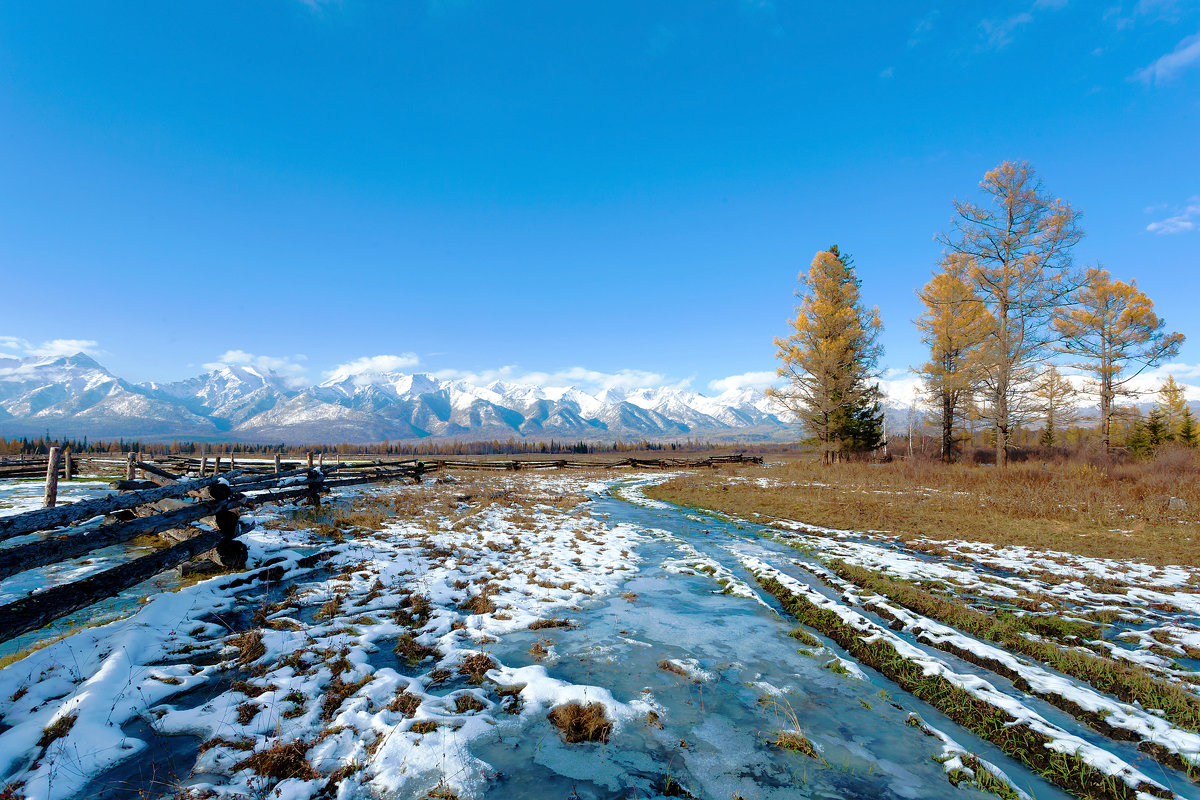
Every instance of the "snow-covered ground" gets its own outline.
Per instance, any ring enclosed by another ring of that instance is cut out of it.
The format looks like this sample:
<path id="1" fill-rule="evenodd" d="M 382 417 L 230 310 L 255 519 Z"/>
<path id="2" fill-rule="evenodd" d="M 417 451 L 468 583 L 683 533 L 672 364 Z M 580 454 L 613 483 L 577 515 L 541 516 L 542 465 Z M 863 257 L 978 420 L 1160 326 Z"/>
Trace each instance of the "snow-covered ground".
<path id="1" fill-rule="evenodd" d="M 1150 639 L 1157 651 L 1110 636 L 1107 646 L 1152 657 L 1160 673 L 1181 681 L 1189 671 L 1185 650 L 1172 659 L 1163 648 L 1194 641 L 1193 573 L 1080 560 L 1078 589 L 1053 555 L 956 545 L 947 557 L 909 550 L 887 536 L 817 530 L 785 520 L 766 527 L 647 500 L 641 489 L 663 475 L 607 477 L 542 473 L 477 476 L 347 491 L 319 513 L 297 508 L 260 510 L 257 529 L 245 537 L 255 563 L 279 568 L 250 582 L 228 574 L 152 595 L 126 618 L 76 632 L 0 669 L 0 780 L 22 797 L 375 798 L 657 797 L 681 785 L 695 798 L 954 798 L 982 796 L 976 785 L 1009 785 L 1018 797 L 1065 798 L 1064 792 L 812 631 L 802 631 L 758 581 L 768 575 L 920 665 L 987 701 L 1121 781 L 1196 798 L 1199 787 L 1138 751 L 1138 742 L 1152 742 L 1193 763 L 1200 763 L 1200 734 L 1171 725 L 1157 715 L 843 583 L 822 568 L 820 558 L 835 557 L 896 576 L 938 582 L 979 603 L 1043 597 L 1054 610 L 1114 607 L 1141 622 L 1113 622 Z M 567 742 L 548 717 L 572 703 L 598 704 L 610 728 L 603 742 Z M 1068 695 L 1131 735 L 1111 742 L 1046 701 L 1053 693 Z M 1019 691 L 1011 681 L 943 649 L 948 643 L 1001 664 L 1036 691 Z M 1113 594 L 1081 579 L 1118 572 L 1137 587 Z M 814 755 L 777 748 L 776 737 L 790 731 L 810 741 Z M 1059 565 L 1060 580 L 1049 579 L 1046 558 Z"/>

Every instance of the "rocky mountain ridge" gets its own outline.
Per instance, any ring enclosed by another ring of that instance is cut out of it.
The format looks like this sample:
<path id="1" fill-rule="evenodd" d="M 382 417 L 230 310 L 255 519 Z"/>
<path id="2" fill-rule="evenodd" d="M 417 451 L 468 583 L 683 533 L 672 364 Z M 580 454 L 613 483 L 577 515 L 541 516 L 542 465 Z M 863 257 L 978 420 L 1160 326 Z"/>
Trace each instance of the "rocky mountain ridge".
<path id="1" fill-rule="evenodd" d="M 100 438 L 133 437 L 157 439 L 183 438 L 295 443 L 400 441 L 432 438 L 473 440 L 518 438 L 599 441 L 623 439 L 794 440 L 798 433 L 788 414 L 758 390 L 737 389 L 712 397 L 677 388 L 609 389 L 594 394 L 577 387 L 545 387 L 499 381 L 482 386 L 421 373 L 384 372 L 337 375 L 312 387 L 296 387 L 275 373 L 246 366 L 222 366 L 191 379 L 170 383 L 135 384 L 116 377 L 87 354 L 54 357 L 0 358 L 0 436 L 44 435 Z"/>

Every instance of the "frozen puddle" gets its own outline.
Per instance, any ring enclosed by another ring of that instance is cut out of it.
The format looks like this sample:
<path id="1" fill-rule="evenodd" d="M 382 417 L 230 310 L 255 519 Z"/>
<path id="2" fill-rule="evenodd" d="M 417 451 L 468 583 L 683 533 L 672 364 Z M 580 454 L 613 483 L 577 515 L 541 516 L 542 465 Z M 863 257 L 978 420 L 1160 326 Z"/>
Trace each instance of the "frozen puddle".
<path id="1" fill-rule="evenodd" d="M 554 474 L 380 490 L 381 521 L 355 529 L 326 520 L 264 519 L 249 541 L 257 558 L 282 557 L 285 574 L 280 582 L 233 586 L 228 575 L 156 597 L 127 619 L 80 631 L 0 670 L 0 775 L 25 797 L 350 798 L 759 798 L 961 798 L 986 796 L 969 777 L 980 770 L 1040 800 L 1070 796 L 812 632 L 803 633 L 746 568 L 763 563 L 831 599 L 837 595 L 814 579 L 796 550 L 771 539 L 771 530 L 644 500 L 637 481 L 624 481 L 612 497 L 595 480 Z M 569 741 L 551 720 L 575 702 L 607 726 L 595 741 Z M 1188 798 L 1197 788 L 1126 746 L 1111 749 Z M 1065 714 L 1045 711 L 1048 722 L 1099 750 L 1103 739 Z M 794 734 L 812 747 L 808 753 L 775 746 L 780 733 Z M 300 567 L 299 556 L 318 550 L 328 557 L 316 567 Z M 970 677 L 981 671 L 942 655 L 948 667 Z M 993 690 L 1026 699 L 1000 679 Z M 887 634 L 917 649 L 914 635 Z"/>

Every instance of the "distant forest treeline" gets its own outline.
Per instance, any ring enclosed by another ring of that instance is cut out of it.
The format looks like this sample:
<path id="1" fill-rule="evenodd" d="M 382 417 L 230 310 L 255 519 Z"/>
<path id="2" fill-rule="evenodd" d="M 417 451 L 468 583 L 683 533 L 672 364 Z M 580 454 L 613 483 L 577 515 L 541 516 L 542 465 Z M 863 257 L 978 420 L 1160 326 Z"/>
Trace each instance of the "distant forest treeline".
<path id="1" fill-rule="evenodd" d="M 620 440 L 611 443 L 550 441 L 540 442 L 515 439 L 466 442 L 379 443 L 375 444 L 326 443 L 293 445 L 277 444 L 255 444 L 240 442 L 201 442 L 193 441 L 149 442 L 122 439 L 89 441 L 85 436 L 82 440 L 56 439 L 48 435 L 40 437 L 0 438 L 0 455 L 46 454 L 51 446 L 70 447 L 72 452 L 93 454 L 139 452 L 156 456 L 213 454 L 272 455 L 301 456 L 310 452 L 347 455 L 360 454 L 418 456 L 553 454 L 580 454 L 647 451 L 674 451 L 697 452 L 729 447 L 690 439 L 666 443 L 643 440 L 628 442 Z"/>

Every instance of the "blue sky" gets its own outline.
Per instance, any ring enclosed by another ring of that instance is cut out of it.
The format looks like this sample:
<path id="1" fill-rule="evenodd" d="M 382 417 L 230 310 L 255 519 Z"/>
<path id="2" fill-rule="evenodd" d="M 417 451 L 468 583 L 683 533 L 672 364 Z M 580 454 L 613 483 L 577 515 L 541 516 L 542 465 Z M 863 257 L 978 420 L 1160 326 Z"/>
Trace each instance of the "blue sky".
<path id="1" fill-rule="evenodd" d="M 883 312 L 887 366 L 900 371 L 924 358 L 912 322 L 955 197 L 972 197 L 984 172 L 1004 159 L 1030 159 L 1051 191 L 1083 210 L 1087 237 L 1075 252 L 1080 264 L 1102 263 L 1120 279 L 1137 278 L 1172 327 L 1189 336 L 1179 361 L 1200 364 L 1200 331 L 1195 312 L 1200 273 L 1200 3 L 1181 0 L 1099 3 L 1065 0 L 978 4 L 798 4 L 761 0 L 575 3 L 474 1 L 119 3 L 13 0 L 0 6 L 0 352 L 48 352 L 85 346 L 116 373 L 135 380 L 184 378 L 221 359 L 266 364 L 311 382 L 350 362 L 439 372 L 573 380 L 591 385 L 688 381 L 701 392 L 758 379 L 775 367 L 772 337 L 785 334 L 797 272 L 834 241 L 856 257 L 866 300 Z"/>

